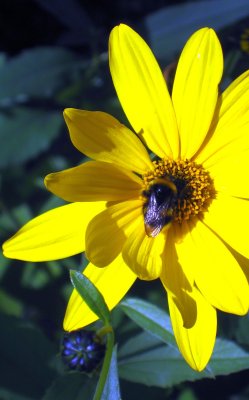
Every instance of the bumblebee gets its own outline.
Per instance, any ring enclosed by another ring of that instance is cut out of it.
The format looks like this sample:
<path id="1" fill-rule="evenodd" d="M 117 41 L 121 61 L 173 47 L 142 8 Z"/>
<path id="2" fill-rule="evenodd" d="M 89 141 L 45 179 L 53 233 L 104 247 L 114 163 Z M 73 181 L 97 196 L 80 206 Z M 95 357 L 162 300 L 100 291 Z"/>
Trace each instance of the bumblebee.
<path id="1" fill-rule="evenodd" d="M 149 187 L 150 188 L 142 193 L 146 200 L 144 204 L 143 209 L 145 229 L 147 236 L 152 237 L 156 237 L 160 233 L 164 226 L 168 225 L 172 221 L 173 217 L 173 210 L 177 200 L 177 188 L 173 182 L 166 178 L 158 178 L 153 181 Z"/>

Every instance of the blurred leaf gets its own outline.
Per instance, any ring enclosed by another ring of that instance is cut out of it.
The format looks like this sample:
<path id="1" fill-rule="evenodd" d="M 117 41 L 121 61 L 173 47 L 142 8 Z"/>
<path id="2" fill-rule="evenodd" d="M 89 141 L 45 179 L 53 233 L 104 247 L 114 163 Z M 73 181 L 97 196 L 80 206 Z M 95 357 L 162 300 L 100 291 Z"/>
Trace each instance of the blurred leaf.
<path id="1" fill-rule="evenodd" d="M 32 212 L 29 205 L 26 204 L 22 204 L 12 209 L 12 213 L 15 220 L 20 226 L 24 224 L 32 218 L 33 216 Z"/>
<path id="2" fill-rule="evenodd" d="M 24 267 L 21 281 L 21 285 L 26 288 L 39 289 L 43 287 L 50 282 L 50 276 L 47 270 L 42 265 L 40 266 L 34 263 L 28 262 L 30 263 L 25 263 L 25 267 Z"/>
<path id="3" fill-rule="evenodd" d="M 0 290 L 0 311 L 10 315 L 17 316 L 21 316 L 23 312 L 23 306 L 20 301 L 16 299 L 3 290 Z"/>
<path id="4" fill-rule="evenodd" d="M 169 316 L 166 312 L 146 301 L 134 298 L 129 298 L 121 302 L 120 306 L 125 313 L 127 315 L 136 323 L 142 328 L 153 334 L 160 339 L 166 343 L 174 346 L 175 347 L 177 346 L 175 340 Z"/>
<path id="5" fill-rule="evenodd" d="M 1 231 L 5 230 L 8 232 L 12 232 L 18 229 L 19 226 L 17 222 L 13 217 L 10 211 L 4 209 L 0 216 L 0 225 Z"/>
<path id="6" fill-rule="evenodd" d="M 65 374 L 55 380 L 42 399 L 43 400 L 88 400 L 92 399 L 94 391 L 96 384 L 96 379 L 88 377 L 81 373 L 77 373 L 72 372 L 72 373 Z"/>
<path id="7" fill-rule="evenodd" d="M 110 320 L 110 313 L 104 299 L 102 295 L 90 280 L 86 276 L 79 272 L 72 270 L 71 269 L 70 274 L 71 280 L 73 285 L 83 299 L 91 309 L 103 322 L 108 324 Z"/>
<path id="8" fill-rule="evenodd" d="M 171 62 L 182 48 L 189 37 L 194 31 L 202 27 L 208 26 L 217 30 L 221 29 L 246 17 L 249 13 L 248 0 L 226 0 L 212 1 L 198 1 L 187 2 L 163 8 L 144 18 L 144 24 L 148 33 L 149 42 L 156 56 L 165 62 Z"/>
<path id="9" fill-rule="evenodd" d="M 177 400 L 198 400 L 194 393 L 191 389 L 188 388 L 184 390 L 183 391 L 179 396 L 178 398 L 177 396 Z"/>
<path id="10" fill-rule="evenodd" d="M 2 208 L 2 212 L 0 216 L 0 229 L 3 230 L 3 229 L 9 232 L 12 232 L 16 230 L 22 225 L 24 224 L 33 217 L 33 215 L 30 208 L 27 204 L 21 204 L 18 206 L 10 210 L 6 208 L 5 204 L 1 204 Z"/>
<path id="11" fill-rule="evenodd" d="M 13 391 L 7 390 L 0 388 L 0 399 L 3 400 L 34 400 L 30 397 L 24 396 L 18 394 Z"/>
<path id="12" fill-rule="evenodd" d="M 46 111 L 23 108 L 16 108 L 11 111 L 11 115 L 7 114 L 7 115 L 0 114 L 0 138 L 1 142 L 0 153 L 0 167 L 7 167 L 7 166 L 19 164 L 32 158 L 48 148 L 52 140 L 56 137 L 59 132 L 59 129 L 63 121 L 62 116 L 57 111 Z"/>
<path id="13" fill-rule="evenodd" d="M 0 69 L 5 63 L 7 58 L 5 53 L 1 52 L 0 53 Z"/>
<path id="14" fill-rule="evenodd" d="M 43 203 L 41 208 L 39 210 L 39 214 L 41 214 L 52 209 L 66 204 L 65 201 L 54 195 L 50 196 L 49 196 L 48 200 Z M 44 187 L 44 182 L 43 185 Z"/>
<path id="15" fill-rule="evenodd" d="M 1 251 L 0 252 L 0 280 L 2 279 L 4 275 L 7 270 L 9 265 L 11 262 L 11 260 L 4 257 Z"/>
<path id="16" fill-rule="evenodd" d="M 60 262 L 55 261 L 51 261 L 46 263 L 43 265 L 30 262 L 26 263 L 23 270 L 21 282 L 21 285 L 26 288 L 36 289 L 40 289 L 44 287 L 48 284 L 50 284 L 52 279 L 57 278 L 63 273 L 63 268 Z"/>
<path id="17" fill-rule="evenodd" d="M 209 365 L 204 372 L 197 372 L 191 369 L 186 363 L 177 349 L 163 344 L 154 338 L 150 339 L 145 331 L 131 339 L 124 345 L 128 352 L 121 348 L 119 354 L 121 358 L 119 364 L 119 369 L 120 377 L 135 382 L 141 383 L 150 386 L 156 386 L 164 388 L 186 381 L 193 381 L 205 378 L 211 378 L 217 375 L 225 375 L 247 369 L 249 368 L 249 353 L 247 353 L 232 342 L 227 340 L 217 339 L 213 355 Z"/>
<path id="18" fill-rule="evenodd" d="M 60 0 L 53 0 L 51 3 L 51 0 L 34 0 L 41 6 L 46 10 L 55 16 L 59 21 L 70 29 L 70 31 L 63 34 L 64 40 L 69 34 L 72 38 L 71 44 L 86 43 L 90 38 L 90 33 L 94 31 L 93 21 L 89 17 L 83 8 L 77 0 L 63 0 L 63 2 Z M 59 41 L 62 42 L 61 38 Z"/>
<path id="19" fill-rule="evenodd" d="M 120 400 L 121 398 L 120 391 L 118 374 L 117 361 L 117 346 L 115 346 L 112 352 L 112 356 L 109 370 L 107 378 L 103 392 L 101 398 L 101 400 L 113 400 L 111 399 Z"/>
<path id="20" fill-rule="evenodd" d="M 83 64 L 75 54 L 65 49 L 57 47 L 40 47 L 27 50 L 5 62 L 0 68 L 0 104 L 7 106 L 11 105 L 13 101 L 25 100 L 30 97 L 49 97 L 57 90 L 65 85 L 65 82 L 71 81 L 75 70 Z"/>
<path id="21" fill-rule="evenodd" d="M 246 316 L 240 317 L 238 322 L 238 326 L 236 334 L 236 338 L 238 342 L 247 345 L 249 345 L 249 334 L 248 336 L 249 328 L 249 317 L 247 314 Z"/>
<path id="22" fill-rule="evenodd" d="M 52 345 L 38 329 L 15 318 L 0 313 L 0 357 L 1 361 L 0 366 L 0 386 L 7 390 L 14 391 L 19 394 L 25 396 L 29 396 L 35 399 L 40 399 L 46 388 L 50 383 L 54 375 L 54 373 L 49 365 L 51 359 L 54 355 L 55 351 Z"/>

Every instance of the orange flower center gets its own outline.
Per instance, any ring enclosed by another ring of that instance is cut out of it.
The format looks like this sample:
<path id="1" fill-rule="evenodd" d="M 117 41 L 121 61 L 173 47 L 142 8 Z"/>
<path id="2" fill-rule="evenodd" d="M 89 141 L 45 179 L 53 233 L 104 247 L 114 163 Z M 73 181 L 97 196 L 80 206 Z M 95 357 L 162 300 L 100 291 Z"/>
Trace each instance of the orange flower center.
<path id="1" fill-rule="evenodd" d="M 151 222 L 153 217 L 157 221 L 161 221 L 161 225 L 166 225 L 171 222 L 181 223 L 206 211 L 210 203 L 215 196 L 215 191 L 213 183 L 208 171 L 196 163 L 188 160 L 176 160 L 162 159 L 153 162 L 154 166 L 154 170 L 149 172 L 143 176 L 144 188 L 142 195 L 144 202 L 144 207 L 145 225 L 152 225 L 157 223 Z M 149 236 L 156 236 L 162 228 L 153 231 Z"/>

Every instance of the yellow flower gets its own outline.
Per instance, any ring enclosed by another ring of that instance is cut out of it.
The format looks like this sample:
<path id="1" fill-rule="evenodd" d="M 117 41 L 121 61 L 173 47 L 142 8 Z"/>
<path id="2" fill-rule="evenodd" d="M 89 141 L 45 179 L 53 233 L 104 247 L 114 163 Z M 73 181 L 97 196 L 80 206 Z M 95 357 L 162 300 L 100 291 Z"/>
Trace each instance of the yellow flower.
<path id="1" fill-rule="evenodd" d="M 83 273 L 101 290 L 110 310 L 120 301 L 137 277 L 146 280 L 160 279 L 167 292 L 171 319 L 177 343 L 184 357 L 192 368 L 202 371 L 211 356 L 216 336 L 216 309 L 240 315 L 247 313 L 249 304 L 248 277 L 249 265 L 248 261 L 249 253 L 248 229 L 249 223 L 249 186 L 247 182 L 249 169 L 248 135 L 249 123 L 249 71 L 244 73 L 219 96 L 218 85 L 222 76 L 223 60 L 221 47 L 213 29 L 203 28 L 192 35 L 180 55 L 171 98 L 160 69 L 150 49 L 139 35 L 125 24 L 114 28 L 110 36 L 109 53 L 111 75 L 121 104 L 136 134 L 106 113 L 66 109 L 64 114 L 72 142 L 76 148 L 94 160 L 64 171 L 48 175 L 45 180 L 47 188 L 55 194 L 72 203 L 52 210 L 30 221 L 3 246 L 6 257 L 35 261 L 58 259 L 85 251 L 90 263 Z M 97 318 L 74 290 L 69 302 L 63 327 L 69 331 L 85 326 Z M 149 155 L 145 146 L 154 153 L 154 162 Z"/>

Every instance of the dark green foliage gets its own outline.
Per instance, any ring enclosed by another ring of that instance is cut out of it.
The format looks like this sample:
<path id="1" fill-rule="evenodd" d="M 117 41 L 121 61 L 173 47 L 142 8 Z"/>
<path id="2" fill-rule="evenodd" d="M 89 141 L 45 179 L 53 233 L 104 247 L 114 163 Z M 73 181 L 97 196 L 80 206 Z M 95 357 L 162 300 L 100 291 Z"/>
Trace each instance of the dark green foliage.
<path id="1" fill-rule="evenodd" d="M 204 372 L 198 373 L 189 368 L 178 351 L 167 312 L 156 305 L 166 304 L 165 295 L 157 289 L 156 283 L 139 283 L 132 288 L 132 297 L 125 299 L 115 311 L 110 313 L 101 295 L 80 272 L 88 264 L 84 255 L 47 263 L 24 263 L 6 259 L 0 253 L 0 400 L 101 400 L 136 399 L 208 400 L 212 397 L 220 400 L 247 399 L 249 391 L 248 379 L 249 357 L 249 316 L 242 317 L 220 314 L 218 338 L 212 359 Z M 61 0 L 11 1 L 3 0 L 1 4 L 0 23 L 0 44 L 4 52 L 0 53 L 0 232 L 1 242 L 13 234 L 20 226 L 36 215 L 65 203 L 45 190 L 43 178 L 48 173 L 68 168 L 86 160 L 84 156 L 74 149 L 69 139 L 62 114 L 63 108 L 68 107 L 106 111 L 125 122 L 125 118 L 117 99 L 109 73 L 107 51 L 108 36 L 112 27 L 121 22 L 128 23 L 145 37 L 158 57 L 163 69 L 171 62 L 176 62 L 182 46 L 191 32 L 202 26 L 210 26 L 218 30 L 225 56 L 225 73 L 222 86 L 226 87 L 233 79 L 248 68 L 248 54 L 240 50 L 240 38 L 244 29 L 249 27 L 249 15 L 248 0 L 212 0 L 208 1 L 162 0 L 109 1 Z M 105 337 L 107 348 L 103 364 L 89 374 L 68 371 L 60 358 L 63 316 L 72 287 L 69 276 L 69 268 L 74 286 L 101 320 L 90 327 L 98 332 L 104 325 L 108 327 Z"/>

